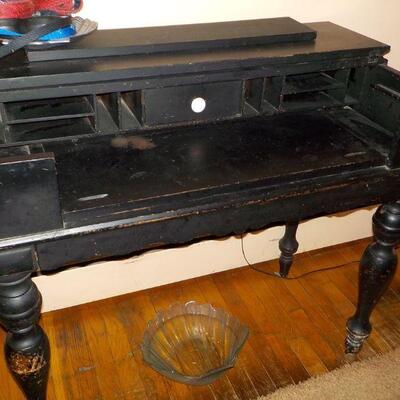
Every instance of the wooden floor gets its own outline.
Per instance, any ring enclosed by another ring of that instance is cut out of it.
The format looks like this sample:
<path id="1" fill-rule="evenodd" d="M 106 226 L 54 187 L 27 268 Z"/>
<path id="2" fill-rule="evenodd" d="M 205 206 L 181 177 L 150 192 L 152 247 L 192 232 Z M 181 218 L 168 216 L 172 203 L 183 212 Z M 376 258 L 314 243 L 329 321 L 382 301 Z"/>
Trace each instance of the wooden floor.
<path id="1" fill-rule="evenodd" d="M 65 400 L 200 399 L 254 399 L 275 389 L 329 371 L 351 360 L 344 358 L 343 347 L 346 320 L 354 311 L 357 292 L 357 262 L 340 269 L 321 272 L 298 280 L 284 280 L 264 275 L 247 267 L 77 307 L 45 314 L 42 319 L 42 324 L 48 334 L 52 348 L 52 366 L 48 399 Z M 227 310 L 249 325 L 251 334 L 241 353 L 236 365 L 226 376 L 208 387 L 190 387 L 167 380 L 156 373 L 143 363 L 140 348 L 141 339 L 147 321 L 153 318 L 156 310 L 162 309 L 174 302 L 185 302 L 189 300 L 208 302 Z M 358 358 L 363 359 L 386 352 L 400 345 L 400 273 L 398 273 L 393 284 L 378 306 L 372 318 L 375 330 Z M 292 276 L 314 269 L 358 261 L 367 241 L 363 241 L 296 256 Z M 6 371 L 4 362 L 0 361 L 0 400 L 18 400 L 22 398 Z M 277 271 L 277 261 L 257 265 L 268 271 Z"/>

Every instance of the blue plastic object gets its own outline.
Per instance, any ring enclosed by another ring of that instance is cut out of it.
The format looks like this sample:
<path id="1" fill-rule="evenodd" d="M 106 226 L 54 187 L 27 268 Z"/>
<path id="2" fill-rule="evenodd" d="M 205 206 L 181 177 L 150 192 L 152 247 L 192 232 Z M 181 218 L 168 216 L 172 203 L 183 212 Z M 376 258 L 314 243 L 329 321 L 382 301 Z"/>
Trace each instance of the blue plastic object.
<path id="1" fill-rule="evenodd" d="M 63 39 L 71 37 L 75 35 L 76 34 L 76 30 L 74 26 L 70 24 L 70 26 L 63 28 L 57 30 L 40 38 L 41 41 L 47 41 Z M 17 37 L 22 35 L 23 34 L 8 29 L 0 28 L 0 36 L 5 37 Z"/>

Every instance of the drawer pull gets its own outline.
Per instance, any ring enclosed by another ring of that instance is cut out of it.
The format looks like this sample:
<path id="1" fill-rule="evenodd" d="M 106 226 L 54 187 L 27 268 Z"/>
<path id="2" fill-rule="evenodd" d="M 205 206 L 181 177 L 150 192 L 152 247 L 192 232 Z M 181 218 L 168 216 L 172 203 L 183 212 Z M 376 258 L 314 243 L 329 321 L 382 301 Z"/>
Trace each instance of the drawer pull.
<path id="1" fill-rule="evenodd" d="M 191 103 L 191 108 L 193 112 L 197 113 L 201 113 L 205 110 L 206 106 L 206 101 L 205 99 L 201 97 L 196 97 L 198 98 L 194 98 Z"/>

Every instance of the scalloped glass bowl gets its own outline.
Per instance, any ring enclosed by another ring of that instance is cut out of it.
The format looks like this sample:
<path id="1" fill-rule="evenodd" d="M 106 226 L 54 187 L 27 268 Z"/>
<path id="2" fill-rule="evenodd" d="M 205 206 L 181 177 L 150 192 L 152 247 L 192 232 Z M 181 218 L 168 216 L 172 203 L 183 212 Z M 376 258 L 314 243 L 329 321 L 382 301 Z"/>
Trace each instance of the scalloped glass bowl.
<path id="1" fill-rule="evenodd" d="M 144 360 L 155 370 L 171 379 L 187 384 L 198 385 L 210 384 L 229 369 L 233 367 L 237 356 L 244 344 L 249 334 L 248 328 L 237 319 L 221 309 L 214 308 L 209 304 L 200 304 L 196 302 L 187 302 L 189 303 L 172 305 L 169 309 L 159 312 L 154 319 L 150 321 L 143 337 L 142 348 Z"/>

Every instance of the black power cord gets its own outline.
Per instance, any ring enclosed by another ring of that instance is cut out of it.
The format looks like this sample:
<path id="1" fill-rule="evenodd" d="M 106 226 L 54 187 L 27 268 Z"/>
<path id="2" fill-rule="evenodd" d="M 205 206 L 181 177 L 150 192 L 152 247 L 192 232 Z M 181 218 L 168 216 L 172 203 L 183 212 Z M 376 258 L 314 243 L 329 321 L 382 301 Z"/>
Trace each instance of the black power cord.
<path id="1" fill-rule="evenodd" d="M 247 258 L 245 253 L 244 246 L 243 234 L 241 234 L 241 248 L 243 257 L 249 267 L 256 271 L 272 277 L 277 278 L 288 280 L 296 280 L 316 273 L 325 271 L 334 270 L 349 266 L 355 263 L 359 263 L 360 260 L 355 260 L 342 264 L 330 267 L 321 268 L 301 274 L 296 276 L 290 277 L 285 277 L 281 276 L 279 272 L 269 272 L 258 268 L 254 265 L 249 262 Z"/>

